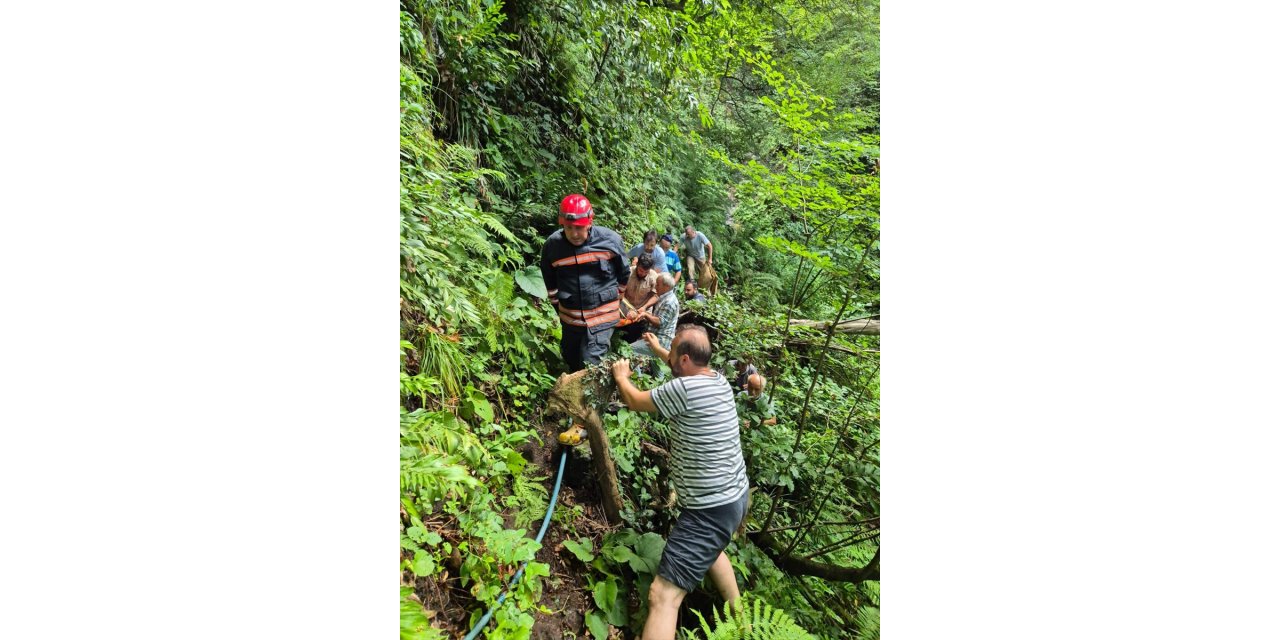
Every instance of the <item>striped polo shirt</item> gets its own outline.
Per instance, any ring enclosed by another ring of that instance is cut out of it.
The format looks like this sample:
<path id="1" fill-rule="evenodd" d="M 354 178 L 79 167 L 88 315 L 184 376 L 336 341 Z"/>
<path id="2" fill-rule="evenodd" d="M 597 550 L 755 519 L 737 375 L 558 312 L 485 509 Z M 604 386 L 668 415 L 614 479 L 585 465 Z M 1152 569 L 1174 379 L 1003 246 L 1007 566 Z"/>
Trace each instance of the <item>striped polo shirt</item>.
<path id="1" fill-rule="evenodd" d="M 687 509 L 704 509 L 731 503 L 741 498 L 749 487 L 739 436 L 739 424 L 733 391 L 722 374 L 716 371 L 713 375 L 696 375 L 677 378 L 653 389 L 650 394 L 660 415 L 674 423 L 672 431 L 671 474 L 675 482 L 679 507 Z"/>

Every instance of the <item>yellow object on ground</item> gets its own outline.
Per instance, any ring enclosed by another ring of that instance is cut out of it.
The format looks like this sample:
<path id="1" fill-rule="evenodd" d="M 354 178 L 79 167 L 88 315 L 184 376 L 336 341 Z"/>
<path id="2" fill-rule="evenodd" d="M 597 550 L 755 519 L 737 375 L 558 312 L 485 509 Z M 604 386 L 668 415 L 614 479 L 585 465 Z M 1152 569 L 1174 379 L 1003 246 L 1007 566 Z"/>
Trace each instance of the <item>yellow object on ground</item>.
<path id="1" fill-rule="evenodd" d="M 576 424 L 565 431 L 559 434 L 558 439 L 560 443 L 570 445 L 579 445 L 587 440 L 587 432 L 584 427 Z"/>

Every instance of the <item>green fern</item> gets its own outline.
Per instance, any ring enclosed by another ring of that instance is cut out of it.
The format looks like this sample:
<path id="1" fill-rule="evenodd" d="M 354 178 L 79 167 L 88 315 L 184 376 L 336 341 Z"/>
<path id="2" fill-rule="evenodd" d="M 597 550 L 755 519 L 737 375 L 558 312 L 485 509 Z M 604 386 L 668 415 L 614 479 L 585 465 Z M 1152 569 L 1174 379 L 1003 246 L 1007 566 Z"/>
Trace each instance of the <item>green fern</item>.
<path id="1" fill-rule="evenodd" d="M 471 431 L 464 422 L 448 412 L 429 412 L 419 409 L 412 412 L 403 412 L 401 416 L 401 458 L 400 481 L 402 492 L 418 494 L 428 502 L 444 498 L 451 494 L 463 496 L 481 484 L 474 474 L 473 470 L 489 468 L 493 457 L 476 434 Z"/>
<path id="2" fill-rule="evenodd" d="M 780 277 L 775 274 L 762 271 L 754 271 L 745 277 L 746 289 L 764 290 L 775 294 L 785 289 L 787 285 Z"/>
<path id="3" fill-rule="evenodd" d="M 475 433 L 471 431 L 467 424 L 448 412 L 425 412 L 420 409 L 402 416 L 401 429 L 402 443 L 418 447 L 425 453 L 432 453 L 448 456 L 450 460 L 465 463 L 470 469 L 484 469 L 492 462 L 491 456 Z"/>
<path id="4" fill-rule="evenodd" d="M 550 476 L 544 475 L 536 475 L 532 467 L 526 467 L 523 472 L 512 476 L 512 494 L 504 500 L 506 507 L 514 511 L 514 523 L 517 528 L 527 526 L 544 516 L 548 502 L 548 489 L 545 482 Z"/>
<path id="5" fill-rule="evenodd" d="M 477 219 L 483 227 L 496 234 L 505 240 L 512 243 L 522 243 L 515 235 L 494 216 L 485 214 L 477 215 Z"/>
<path id="6" fill-rule="evenodd" d="M 879 608 L 875 607 L 864 606 L 858 608 L 855 618 L 855 624 L 857 628 L 856 640 L 879 640 L 880 634 L 880 627 Z"/>
<path id="7" fill-rule="evenodd" d="M 500 350 L 499 332 L 504 329 L 501 315 L 503 311 L 511 302 L 514 296 L 514 279 L 509 274 L 496 270 L 492 270 L 482 274 L 488 278 L 482 291 L 477 290 L 477 294 L 488 307 L 490 314 L 481 327 L 481 332 L 490 351 L 495 353 Z"/>
<path id="8" fill-rule="evenodd" d="M 464 466 L 451 462 L 447 456 L 436 454 L 427 454 L 401 461 L 400 482 L 402 493 L 416 493 L 421 495 L 424 501 L 429 502 L 445 498 L 451 493 L 461 494 L 480 484 Z"/>
<path id="9" fill-rule="evenodd" d="M 489 276 L 490 278 L 488 290 L 490 304 L 492 309 L 500 311 L 506 308 L 511 302 L 514 296 L 514 278 L 510 275 L 501 271 L 492 271 Z"/>
<path id="10" fill-rule="evenodd" d="M 740 607 L 735 610 L 725 602 L 723 618 L 719 609 L 713 609 L 714 629 L 700 612 L 693 610 L 699 620 L 701 636 L 696 631 L 685 630 L 685 640 L 816 640 L 816 637 L 801 628 L 782 610 L 773 608 L 762 600 L 744 597 L 740 601 Z"/>
<path id="11" fill-rule="evenodd" d="M 452 240 L 472 254 L 480 256 L 486 260 L 490 260 L 494 257 L 495 249 L 492 241 L 487 236 L 474 233 L 467 230 L 469 232 L 459 233 Z"/>

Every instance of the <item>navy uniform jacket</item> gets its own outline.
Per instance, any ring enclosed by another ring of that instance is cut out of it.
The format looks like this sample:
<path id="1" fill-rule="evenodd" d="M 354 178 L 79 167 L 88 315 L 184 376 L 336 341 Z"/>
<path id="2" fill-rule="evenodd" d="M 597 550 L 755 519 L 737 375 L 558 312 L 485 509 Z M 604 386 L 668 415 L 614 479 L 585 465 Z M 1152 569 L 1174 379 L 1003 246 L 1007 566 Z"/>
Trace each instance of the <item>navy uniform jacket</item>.
<path id="1" fill-rule="evenodd" d="M 544 244 L 540 267 L 549 299 L 556 302 L 560 321 L 565 325 L 588 328 L 592 333 L 615 325 L 620 320 L 618 287 L 625 284 L 630 274 L 620 235 L 610 229 L 593 225 L 584 244 L 576 248 L 564 238 L 563 229 L 559 229 L 549 236 Z"/>

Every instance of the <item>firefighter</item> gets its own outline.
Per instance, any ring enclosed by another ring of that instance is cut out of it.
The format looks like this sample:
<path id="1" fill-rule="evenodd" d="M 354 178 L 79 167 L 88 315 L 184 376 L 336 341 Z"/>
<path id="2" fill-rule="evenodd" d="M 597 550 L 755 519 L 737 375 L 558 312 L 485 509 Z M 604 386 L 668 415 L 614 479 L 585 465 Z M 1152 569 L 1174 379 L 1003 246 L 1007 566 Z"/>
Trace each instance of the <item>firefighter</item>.
<path id="1" fill-rule="evenodd" d="M 588 198 L 578 194 L 570 194 L 561 201 L 558 220 L 562 228 L 549 236 L 544 244 L 540 267 L 550 301 L 557 310 L 562 328 L 561 355 L 570 372 L 578 371 L 591 364 L 598 364 L 608 349 L 614 328 L 620 319 L 619 300 L 622 284 L 627 282 L 630 272 L 620 235 L 611 229 L 593 225 L 594 213 Z"/>

